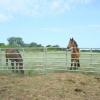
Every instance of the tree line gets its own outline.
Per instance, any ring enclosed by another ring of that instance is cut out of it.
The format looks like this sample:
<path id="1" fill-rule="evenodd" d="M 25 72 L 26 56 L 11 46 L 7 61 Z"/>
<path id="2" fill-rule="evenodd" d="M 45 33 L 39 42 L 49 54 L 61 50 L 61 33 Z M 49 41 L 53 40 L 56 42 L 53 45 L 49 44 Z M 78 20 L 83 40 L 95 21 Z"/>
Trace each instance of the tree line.
<path id="1" fill-rule="evenodd" d="M 39 44 L 35 42 L 27 43 L 26 44 L 23 40 L 23 38 L 19 37 L 10 37 L 7 39 L 8 43 L 9 44 L 1 43 L 0 42 L 0 47 L 44 47 L 42 44 Z M 50 45 L 50 44 L 45 47 L 58 47 L 57 48 L 61 46 L 57 45 Z"/>

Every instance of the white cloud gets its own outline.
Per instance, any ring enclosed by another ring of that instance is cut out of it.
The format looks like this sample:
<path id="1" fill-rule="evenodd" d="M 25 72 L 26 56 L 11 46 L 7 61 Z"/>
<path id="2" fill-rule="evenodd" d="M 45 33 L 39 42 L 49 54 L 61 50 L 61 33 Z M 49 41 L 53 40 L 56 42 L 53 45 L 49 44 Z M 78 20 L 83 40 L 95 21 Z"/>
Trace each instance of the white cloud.
<path id="1" fill-rule="evenodd" d="M 13 18 L 12 16 L 8 15 L 0 14 L 0 23 L 3 22 L 9 21 L 9 20 Z"/>
<path id="2" fill-rule="evenodd" d="M 3 11 L 4 14 L 8 13 L 12 14 L 16 14 L 29 15 L 40 15 L 53 14 L 57 14 L 55 13 L 59 14 L 64 13 L 67 11 L 71 10 L 72 8 L 78 6 L 76 5 L 84 4 L 88 4 L 92 2 L 93 1 L 95 0 L 0 0 L 0 13 Z"/>

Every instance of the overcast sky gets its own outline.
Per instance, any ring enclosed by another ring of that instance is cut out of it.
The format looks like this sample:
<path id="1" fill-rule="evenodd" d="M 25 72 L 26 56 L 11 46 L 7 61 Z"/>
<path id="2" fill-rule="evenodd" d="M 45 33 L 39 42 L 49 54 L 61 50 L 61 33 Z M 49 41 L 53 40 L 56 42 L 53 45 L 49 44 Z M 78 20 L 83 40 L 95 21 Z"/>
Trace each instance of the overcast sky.
<path id="1" fill-rule="evenodd" d="M 0 0 L 0 42 L 4 42 L 7 43 L 7 38 L 14 36 L 17 37 L 22 37 L 23 39 L 26 43 L 35 42 L 45 45 L 52 44 L 50 45 L 55 45 L 57 44 L 63 47 L 66 47 L 70 38 L 71 37 L 75 38 L 80 48 L 88 47 L 89 48 L 100 48 L 100 0 Z"/>

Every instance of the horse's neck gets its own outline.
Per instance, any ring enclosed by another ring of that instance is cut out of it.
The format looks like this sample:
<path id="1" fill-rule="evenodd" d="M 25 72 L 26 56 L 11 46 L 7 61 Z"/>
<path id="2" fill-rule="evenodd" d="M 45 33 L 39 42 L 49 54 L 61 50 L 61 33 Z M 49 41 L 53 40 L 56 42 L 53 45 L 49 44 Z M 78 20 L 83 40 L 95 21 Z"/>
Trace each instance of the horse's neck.
<path id="1" fill-rule="evenodd" d="M 79 52 L 79 48 L 75 47 L 73 47 L 72 50 L 73 53 Z"/>

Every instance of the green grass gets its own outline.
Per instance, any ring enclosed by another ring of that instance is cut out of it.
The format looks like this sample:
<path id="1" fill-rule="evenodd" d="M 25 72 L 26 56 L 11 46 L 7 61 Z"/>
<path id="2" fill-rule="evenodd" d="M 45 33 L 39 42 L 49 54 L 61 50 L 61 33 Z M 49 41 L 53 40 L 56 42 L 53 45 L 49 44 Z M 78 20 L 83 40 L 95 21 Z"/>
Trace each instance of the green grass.
<path id="1" fill-rule="evenodd" d="M 24 65 L 24 69 L 26 70 L 25 73 L 32 74 L 41 73 L 45 74 L 43 73 L 54 72 L 58 71 L 61 72 L 66 71 L 70 71 L 69 69 L 71 61 L 70 63 L 70 61 L 71 57 L 70 59 L 70 52 L 67 52 L 67 55 L 65 50 L 48 50 L 48 52 L 44 52 L 44 50 L 39 50 L 33 49 L 31 50 L 25 49 L 23 53 L 21 50 L 22 57 L 23 55 Z M 93 52 L 91 56 L 90 52 L 81 52 L 80 55 L 80 63 L 81 67 L 76 71 L 93 71 L 100 72 L 100 53 Z M 12 67 L 10 66 L 7 67 L 5 64 L 5 60 L 4 51 L 1 51 L 0 54 L 1 52 L 0 65 L 0 69 L 8 69 Z M 8 73 L 10 72 L 12 71 L 8 71 Z"/>

